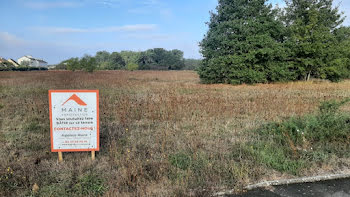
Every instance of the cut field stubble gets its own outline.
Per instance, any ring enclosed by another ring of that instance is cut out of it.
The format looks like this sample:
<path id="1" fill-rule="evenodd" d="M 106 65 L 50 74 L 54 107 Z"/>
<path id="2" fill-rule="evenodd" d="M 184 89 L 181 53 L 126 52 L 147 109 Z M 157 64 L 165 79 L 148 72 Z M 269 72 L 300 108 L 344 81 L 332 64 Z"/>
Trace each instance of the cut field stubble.
<path id="1" fill-rule="evenodd" d="M 293 175 L 278 172 L 258 163 L 251 162 L 245 154 L 243 145 L 252 139 L 246 132 L 268 122 L 280 121 L 288 117 L 302 115 L 315 111 L 321 101 L 333 99 L 339 100 L 350 97 L 350 80 L 339 83 L 317 82 L 297 82 L 281 84 L 260 84 L 252 86 L 210 85 L 200 84 L 196 73 L 189 71 L 100 71 L 92 73 L 56 71 L 46 72 L 0 72 L 0 156 L 2 161 L 0 165 L 0 195 L 69 196 L 136 196 L 166 196 L 203 195 L 225 188 L 241 189 L 245 184 L 275 177 L 289 177 Z M 100 89 L 101 150 L 95 162 L 90 161 L 88 153 L 64 153 L 64 163 L 58 164 L 56 154 L 50 152 L 48 106 L 48 89 Z M 334 170 L 333 166 L 339 166 L 337 162 L 332 160 L 319 166 L 319 170 L 305 168 L 301 175 L 310 175 L 320 172 Z M 31 187 L 36 183 L 40 189 L 34 192 Z M 342 110 L 350 111 L 348 106 Z"/>

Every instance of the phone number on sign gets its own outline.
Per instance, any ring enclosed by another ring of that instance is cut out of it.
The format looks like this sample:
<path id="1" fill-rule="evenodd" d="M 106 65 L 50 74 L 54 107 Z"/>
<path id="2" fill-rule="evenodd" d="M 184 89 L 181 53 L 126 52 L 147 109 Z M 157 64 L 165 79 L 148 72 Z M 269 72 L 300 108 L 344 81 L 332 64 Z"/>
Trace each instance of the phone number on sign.
<path id="1" fill-rule="evenodd" d="M 64 141 L 65 144 L 69 144 L 84 143 L 88 143 L 88 141 L 86 140 L 68 140 Z"/>

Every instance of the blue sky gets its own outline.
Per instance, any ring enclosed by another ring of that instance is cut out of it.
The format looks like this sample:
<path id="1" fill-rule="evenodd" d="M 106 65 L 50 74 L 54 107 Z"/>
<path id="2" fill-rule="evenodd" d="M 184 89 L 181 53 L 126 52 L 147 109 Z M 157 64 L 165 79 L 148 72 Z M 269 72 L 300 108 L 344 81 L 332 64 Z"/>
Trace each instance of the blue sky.
<path id="1" fill-rule="evenodd" d="M 115 51 L 128 50 L 138 51 L 158 47 L 169 49 L 178 49 L 183 50 L 186 58 L 200 58 L 198 43 L 203 37 L 207 30 L 205 23 L 209 20 L 209 11 L 214 10 L 217 4 L 217 0 L 0 0 L 0 16 L 1 20 L 0 31 L 0 57 L 16 59 L 27 54 L 46 60 L 50 64 L 54 64 L 71 57 L 80 57 L 86 54 L 94 55 L 96 51 L 105 50 L 111 52 Z M 341 10 L 350 17 L 350 2 L 346 0 L 335 0 L 335 5 L 341 3 Z M 280 3 L 282 0 L 270 0 L 274 4 Z M 350 18 L 343 24 L 350 25 Z"/>

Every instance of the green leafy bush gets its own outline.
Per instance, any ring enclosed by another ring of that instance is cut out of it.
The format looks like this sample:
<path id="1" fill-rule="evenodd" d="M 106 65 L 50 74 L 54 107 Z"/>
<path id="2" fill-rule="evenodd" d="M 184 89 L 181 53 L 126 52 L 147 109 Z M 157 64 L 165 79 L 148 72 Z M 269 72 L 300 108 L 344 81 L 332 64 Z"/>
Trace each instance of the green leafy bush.
<path id="1" fill-rule="evenodd" d="M 138 70 L 138 64 L 134 63 L 128 63 L 126 67 L 127 69 L 127 70 L 131 71 Z"/>
<path id="2" fill-rule="evenodd" d="M 45 71 L 49 69 L 45 67 L 36 67 L 24 66 L 20 66 L 18 67 L 10 67 L 8 68 L 0 67 L 0 71 Z"/>

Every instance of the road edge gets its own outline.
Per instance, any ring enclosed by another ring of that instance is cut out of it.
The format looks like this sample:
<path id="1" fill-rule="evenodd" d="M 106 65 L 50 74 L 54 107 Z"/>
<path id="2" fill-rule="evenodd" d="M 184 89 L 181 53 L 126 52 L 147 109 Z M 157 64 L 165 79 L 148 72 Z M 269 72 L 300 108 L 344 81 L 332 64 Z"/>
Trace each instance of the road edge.
<path id="1" fill-rule="evenodd" d="M 259 183 L 255 184 L 247 185 L 249 186 L 244 187 L 244 189 L 249 190 L 251 190 L 265 187 L 283 185 L 293 184 L 302 183 L 308 183 L 322 181 L 332 180 L 339 179 L 350 178 L 350 171 L 345 171 L 347 172 L 342 172 L 335 174 L 321 175 L 317 176 L 303 177 L 290 179 L 286 179 L 269 181 L 263 181 Z M 227 195 L 234 194 L 234 190 L 225 190 L 227 191 L 218 192 L 213 195 L 214 196 L 222 196 Z"/>

